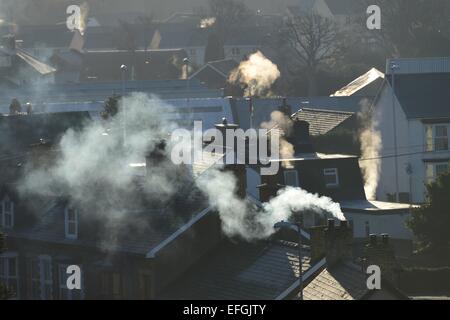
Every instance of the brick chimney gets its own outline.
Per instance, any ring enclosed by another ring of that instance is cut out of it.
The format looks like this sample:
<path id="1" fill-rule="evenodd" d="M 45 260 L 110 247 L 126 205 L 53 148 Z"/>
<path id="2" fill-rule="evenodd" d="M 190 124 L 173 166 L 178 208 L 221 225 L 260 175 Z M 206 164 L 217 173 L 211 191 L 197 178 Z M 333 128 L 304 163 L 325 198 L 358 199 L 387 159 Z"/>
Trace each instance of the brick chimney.
<path id="1" fill-rule="evenodd" d="M 375 234 L 371 234 L 369 237 L 369 240 L 364 249 L 363 267 L 366 268 L 371 265 L 376 265 L 380 267 L 382 277 L 391 281 L 395 284 L 397 281 L 397 276 L 400 270 L 401 272 L 401 267 L 397 260 L 395 256 L 395 252 L 391 243 L 390 242 L 390 238 L 388 234 L 382 234 L 379 236 Z"/>
<path id="2" fill-rule="evenodd" d="M 286 116 L 290 118 L 291 117 L 293 113 L 292 112 L 292 108 L 291 106 L 287 104 L 287 99 L 285 96 L 282 100 L 282 105 L 277 109 Z"/>
<path id="3" fill-rule="evenodd" d="M 315 152 L 314 147 L 311 141 L 309 129 L 310 125 L 308 122 L 299 120 L 294 120 L 293 128 L 291 136 L 287 140 L 294 145 L 295 150 L 295 154 L 310 153 Z"/>
<path id="4" fill-rule="evenodd" d="M 264 177 L 264 183 L 258 186 L 257 187 L 259 191 L 260 201 L 264 203 L 269 202 L 272 198 L 276 196 L 279 190 L 285 188 L 285 185 L 279 184 L 276 175 L 272 176 L 268 176 Z"/>
<path id="5" fill-rule="evenodd" d="M 352 258 L 352 247 L 353 235 L 352 228 L 349 226 L 347 221 L 341 221 L 338 227 L 334 219 L 329 219 L 326 226 L 318 226 L 310 229 L 311 241 L 311 259 L 313 263 L 325 257 L 326 257 L 328 266 L 331 266 L 340 261 L 350 259 Z"/>
<path id="6" fill-rule="evenodd" d="M 227 132 L 238 130 L 239 126 L 237 125 L 228 123 L 227 119 L 223 118 L 221 123 L 215 125 L 215 128 L 222 134 L 223 140 L 223 150 L 226 157 L 227 153 L 232 153 L 234 161 L 234 163 L 225 163 L 224 171 L 228 171 L 232 172 L 235 176 L 238 182 L 238 190 L 237 192 L 239 197 L 244 198 L 246 197 L 247 182 L 246 177 L 246 164 L 239 164 L 237 160 L 238 160 L 237 146 L 240 143 L 248 143 L 245 141 L 239 141 L 235 136 L 234 141 L 234 150 L 229 150 L 227 147 L 228 143 L 227 138 Z M 227 160 L 224 158 L 225 162 Z M 248 154 L 248 152 L 245 153 Z"/>

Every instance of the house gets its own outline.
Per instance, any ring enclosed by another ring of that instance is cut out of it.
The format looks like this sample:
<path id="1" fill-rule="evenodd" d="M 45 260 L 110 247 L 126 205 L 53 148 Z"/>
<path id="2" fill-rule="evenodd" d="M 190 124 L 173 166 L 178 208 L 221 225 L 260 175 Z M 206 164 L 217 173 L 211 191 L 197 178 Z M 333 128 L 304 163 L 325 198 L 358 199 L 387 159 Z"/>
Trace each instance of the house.
<path id="1" fill-rule="evenodd" d="M 231 86 L 228 82 L 229 77 L 232 71 L 236 69 L 239 65 L 235 60 L 231 59 L 224 59 L 226 60 L 212 61 L 207 63 L 195 72 L 190 75 L 190 79 L 197 79 L 204 84 L 210 88 L 217 89 L 224 89 Z M 229 95 L 225 91 L 225 95 L 228 96 Z"/>
<path id="2" fill-rule="evenodd" d="M 303 121 L 294 120 L 292 132 L 285 140 L 293 146 L 294 152 L 292 156 L 269 160 L 280 162 L 280 171 L 275 175 L 257 177 L 247 185 L 254 187 L 256 183 L 260 182 L 258 188 L 260 202 L 267 202 L 284 186 L 300 187 L 310 193 L 328 197 L 339 203 L 343 213 L 353 226 L 353 237 L 360 242 L 367 238 L 370 233 L 388 233 L 400 243 L 411 241 L 413 236 L 411 231 L 406 227 L 405 222 L 410 215 L 411 205 L 405 204 L 367 201 L 364 187 L 364 183 L 359 164 L 358 156 L 341 154 L 325 154 L 316 152 L 310 136 L 310 123 Z M 313 212 L 305 212 L 303 216 L 305 228 L 319 224 L 324 219 Z"/>
<path id="3" fill-rule="evenodd" d="M 401 202 L 421 203 L 425 201 L 425 184 L 435 179 L 439 174 L 448 170 L 450 157 L 449 130 L 450 132 L 450 93 L 448 89 L 450 82 L 450 57 L 437 58 L 393 59 L 387 61 L 386 70 L 386 79 L 380 92 L 374 103 L 375 120 L 382 139 L 382 146 L 379 152 L 381 172 L 377 193 L 377 198 L 381 200 L 390 199 L 396 199 Z"/>
<path id="4" fill-rule="evenodd" d="M 303 294 L 303 300 L 406 300 L 410 299 L 399 289 L 394 279 L 398 278 L 398 271 L 400 268 L 391 248 L 388 235 L 383 235 L 381 240 L 375 233 L 370 238 L 370 242 L 366 245 L 365 256 L 365 262 L 362 264 L 357 264 L 351 259 L 351 255 L 341 255 L 339 259 L 334 259 L 327 253 L 327 263 L 309 283 L 304 287 Z M 367 285 L 368 275 L 365 269 L 369 264 L 379 265 L 382 270 L 382 275 L 381 288 L 377 290 L 370 290 Z M 297 293 L 293 299 L 299 299 L 299 293 Z M 320 227 L 312 231 L 317 233 L 317 231 Z M 328 238 L 330 230 L 326 231 Z"/>
<path id="5" fill-rule="evenodd" d="M 155 32 L 151 44 L 151 49 L 184 49 L 194 67 L 200 67 L 209 61 L 205 61 L 205 55 L 210 37 L 214 32 L 212 28 L 193 27 L 182 23 L 173 23 L 169 24 L 161 24 Z M 231 29 L 224 40 L 224 58 L 228 60 L 232 59 L 238 62 L 245 60 L 248 56 L 261 48 L 264 40 L 272 32 L 273 26 L 260 25 L 258 26 L 244 26 L 235 30 Z"/>
<path id="6" fill-rule="evenodd" d="M 358 14 L 365 14 L 365 8 L 356 0 L 302 0 L 297 2 L 297 4 L 288 6 L 287 11 L 288 16 L 299 16 L 303 14 L 313 12 L 325 18 L 331 19 L 344 28 L 351 24 L 353 18 Z"/>
<path id="7" fill-rule="evenodd" d="M 25 167 L 48 165 L 58 152 L 56 145 L 62 127 L 71 128 L 85 124 L 84 120 L 63 122 L 65 117 L 72 118 L 71 114 L 56 114 L 52 115 L 2 117 L 3 130 L 15 135 L 15 141 L 24 147 L 26 152 L 0 161 L 2 172 L 14 172 L 6 182 L 3 173 L 0 190 L 1 218 L 0 231 L 6 235 L 7 250 L 0 255 L 0 263 L 3 271 L 0 276 L 0 281 L 7 284 L 12 290 L 16 299 L 153 299 L 172 281 L 220 241 L 221 233 L 217 217 L 195 188 L 179 189 L 169 204 L 147 198 L 142 192 L 144 180 L 150 177 L 137 176 L 126 196 L 130 200 L 125 212 L 126 218 L 112 221 L 110 211 L 105 215 L 98 214 L 102 207 L 89 209 L 73 200 L 71 195 L 50 194 L 46 195 L 25 195 L 17 190 Z M 66 284 L 68 266 L 75 264 L 81 268 L 82 286 L 80 290 L 68 290 Z M 148 156 L 147 162 L 153 166 L 158 161 L 169 161 L 160 157 L 163 146 L 159 144 Z M 42 117 L 48 127 L 45 132 L 41 132 Z M 32 146 L 28 146 L 29 141 L 37 141 Z M 48 137 L 48 142 L 40 137 Z"/>

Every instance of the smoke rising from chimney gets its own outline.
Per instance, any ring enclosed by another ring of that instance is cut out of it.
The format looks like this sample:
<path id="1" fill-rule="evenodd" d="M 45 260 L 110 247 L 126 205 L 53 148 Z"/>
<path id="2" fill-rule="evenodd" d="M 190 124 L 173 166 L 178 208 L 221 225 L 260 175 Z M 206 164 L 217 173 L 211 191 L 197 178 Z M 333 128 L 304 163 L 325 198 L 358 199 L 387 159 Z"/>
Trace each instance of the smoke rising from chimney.
<path id="1" fill-rule="evenodd" d="M 278 130 L 277 134 L 280 142 L 280 155 L 279 155 L 281 159 L 290 159 L 294 158 L 295 152 L 294 146 L 285 139 L 286 136 L 290 136 L 292 132 L 293 128 L 293 122 L 291 118 L 283 113 L 279 111 L 275 111 L 271 113 L 271 120 L 267 122 L 263 122 L 261 125 L 261 128 L 269 130 L 269 134 L 270 134 L 274 137 L 273 132 Z M 287 161 L 283 161 L 281 165 L 285 168 L 291 166 L 291 162 Z"/>
<path id="2" fill-rule="evenodd" d="M 276 197 L 272 199 L 261 208 L 247 201 L 243 200 L 236 195 L 236 178 L 232 173 L 220 171 L 216 169 L 211 169 L 198 179 L 197 184 L 202 191 L 207 195 L 210 203 L 219 213 L 222 223 L 223 230 L 226 235 L 230 237 L 238 237 L 248 241 L 258 240 L 267 238 L 275 232 L 274 224 L 282 220 L 288 221 L 295 212 L 312 211 L 318 214 L 325 215 L 341 220 L 346 220 L 340 208 L 339 204 L 335 203 L 329 198 L 311 194 L 299 188 L 288 187 L 279 191 Z"/>
<path id="3" fill-rule="evenodd" d="M 246 60 L 241 62 L 238 68 L 232 71 L 229 77 L 228 81 L 233 84 L 238 84 L 245 89 L 245 96 L 266 96 L 270 91 L 271 87 L 280 76 L 280 72 L 276 64 L 275 64 L 267 58 L 259 51 L 253 54 Z"/>
<path id="4" fill-rule="evenodd" d="M 358 117 L 362 126 L 359 133 L 359 138 L 361 149 L 361 157 L 360 166 L 362 170 L 365 184 L 364 188 L 365 188 L 366 197 L 370 200 L 376 200 L 376 193 L 379 181 L 381 160 L 379 159 L 382 146 L 382 141 L 381 134 L 378 128 L 378 122 L 373 112 L 368 105 L 366 100 L 363 104 L 362 111 L 358 113 Z"/>

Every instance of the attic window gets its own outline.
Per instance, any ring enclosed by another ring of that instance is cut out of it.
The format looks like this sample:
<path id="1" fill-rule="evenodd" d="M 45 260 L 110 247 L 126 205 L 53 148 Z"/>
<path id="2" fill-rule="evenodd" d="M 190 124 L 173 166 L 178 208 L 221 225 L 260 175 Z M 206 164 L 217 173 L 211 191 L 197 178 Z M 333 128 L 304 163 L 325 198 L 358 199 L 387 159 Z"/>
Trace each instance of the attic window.
<path id="1" fill-rule="evenodd" d="M 67 239 L 77 239 L 78 237 L 78 212 L 75 208 L 71 207 L 67 207 L 65 211 L 65 235 Z"/>
<path id="2" fill-rule="evenodd" d="M 0 226 L 10 229 L 14 227 L 14 204 L 7 195 L 3 200 L 0 205 Z"/>
<path id="3" fill-rule="evenodd" d="M 337 168 L 326 168 L 328 169 L 324 169 L 324 173 L 325 183 L 327 188 L 334 188 L 339 187 L 339 183 L 338 170 Z"/>

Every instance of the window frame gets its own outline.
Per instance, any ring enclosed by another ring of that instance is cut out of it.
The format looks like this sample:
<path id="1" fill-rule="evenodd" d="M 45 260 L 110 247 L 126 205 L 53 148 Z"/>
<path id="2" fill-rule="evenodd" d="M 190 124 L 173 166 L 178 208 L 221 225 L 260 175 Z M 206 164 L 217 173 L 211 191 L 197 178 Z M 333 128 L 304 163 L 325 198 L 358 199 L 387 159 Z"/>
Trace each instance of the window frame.
<path id="1" fill-rule="evenodd" d="M 19 260 L 19 256 L 17 252 L 5 252 L 0 255 L 0 264 L 5 264 L 1 267 L 5 274 L 0 274 L 0 283 L 5 284 L 8 288 L 10 281 L 15 281 L 16 289 L 15 295 L 11 299 L 15 300 L 20 298 L 20 289 Z M 10 264 L 9 259 L 15 259 L 15 276 L 10 275 L 10 269 L 9 271 Z"/>
<path id="2" fill-rule="evenodd" d="M 328 188 L 339 188 L 340 184 L 339 177 L 339 172 L 338 168 L 324 168 L 323 170 L 323 174 L 325 182 L 325 186 Z M 334 183 L 328 183 L 325 178 L 329 176 L 334 176 L 336 182 Z M 333 173 L 328 173 L 331 171 L 333 171 Z"/>
<path id="3" fill-rule="evenodd" d="M 450 162 L 438 162 L 434 163 L 426 163 L 425 168 L 425 181 L 428 183 L 434 182 L 438 178 L 437 169 L 438 166 L 442 166 L 446 165 L 448 171 L 450 168 Z"/>
<path id="4" fill-rule="evenodd" d="M 65 235 L 66 239 L 74 240 L 78 240 L 79 224 L 79 213 L 77 209 L 70 206 L 67 206 L 65 209 L 64 223 L 65 227 Z M 72 209 L 76 217 L 73 220 L 68 218 L 70 218 L 69 213 Z M 70 224 L 74 224 L 75 231 L 74 233 L 70 233 Z"/>
<path id="5" fill-rule="evenodd" d="M 35 275 L 31 269 L 30 279 L 32 284 L 32 288 L 34 285 L 39 290 L 39 294 L 35 294 L 35 292 L 32 292 L 32 299 L 37 299 L 38 298 L 42 300 L 52 300 L 54 296 L 53 283 L 53 266 L 52 257 L 48 255 L 40 255 L 30 258 L 30 264 L 37 263 L 37 271 Z M 49 267 L 48 278 L 46 277 L 46 273 L 44 267 L 44 262 L 47 262 Z M 45 290 L 48 286 L 49 290 L 49 295 L 47 295 L 47 291 Z M 33 270 L 33 265 L 30 266 Z"/>
<path id="6" fill-rule="evenodd" d="M 291 187 L 298 188 L 300 186 L 299 183 L 298 171 L 296 170 L 284 170 L 283 174 L 284 176 L 284 184 Z M 288 174 L 295 174 L 295 177 L 296 185 L 288 185 L 287 182 L 288 179 L 287 178 Z"/>
<path id="7" fill-rule="evenodd" d="M 6 196 L 4 196 L 1 202 L 1 203 L 0 226 L 6 229 L 13 229 L 15 224 L 14 203 L 7 194 Z M 6 216 L 10 216 L 10 224 L 6 225 Z M 7 213 L 6 208 L 6 203 L 10 203 L 10 209 Z"/>
<path id="8" fill-rule="evenodd" d="M 425 147 L 425 151 L 430 152 L 441 152 L 450 151 L 450 124 L 441 123 L 443 124 L 425 124 L 424 129 Z M 437 148 L 438 142 L 437 144 L 437 139 L 447 140 L 447 144 L 446 148 Z M 436 135 L 439 127 L 446 128 L 446 135 Z"/>

